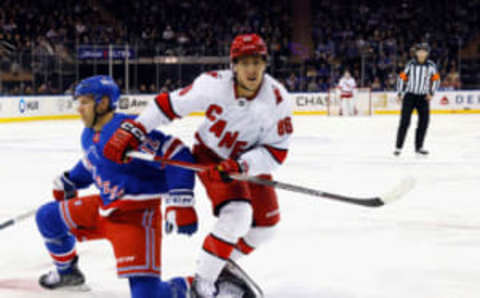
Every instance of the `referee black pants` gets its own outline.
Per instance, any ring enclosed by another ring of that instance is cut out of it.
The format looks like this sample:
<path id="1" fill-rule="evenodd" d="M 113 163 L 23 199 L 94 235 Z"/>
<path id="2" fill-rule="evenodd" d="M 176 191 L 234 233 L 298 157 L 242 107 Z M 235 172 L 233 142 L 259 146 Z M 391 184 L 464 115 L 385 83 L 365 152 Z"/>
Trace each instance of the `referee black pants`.
<path id="1" fill-rule="evenodd" d="M 411 116 L 414 109 L 416 109 L 418 114 L 418 123 L 416 131 L 415 140 L 415 149 L 418 150 L 422 148 L 423 146 L 429 122 L 429 102 L 426 100 L 425 95 L 416 95 L 411 93 L 407 93 L 403 98 L 400 123 L 398 130 L 396 142 L 396 148 L 401 149 L 403 146 L 404 142 L 411 119 Z"/>

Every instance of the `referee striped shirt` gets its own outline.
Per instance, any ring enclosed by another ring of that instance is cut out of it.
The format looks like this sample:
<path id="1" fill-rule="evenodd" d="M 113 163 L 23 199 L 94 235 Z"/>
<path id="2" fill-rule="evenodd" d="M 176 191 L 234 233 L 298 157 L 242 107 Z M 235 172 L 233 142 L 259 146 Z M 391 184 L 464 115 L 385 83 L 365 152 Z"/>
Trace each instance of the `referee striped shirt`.
<path id="1" fill-rule="evenodd" d="M 429 94 L 433 96 L 435 92 L 438 88 L 440 83 L 440 76 L 437 69 L 435 63 L 430 60 L 425 61 L 423 64 L 419 63 L 416 59 L 414 59 L 408 62 L 403 72 L 400 73 L 397 83 L 397 92 L 402 96 L 406 93 L 411 93 L 417 95 L 424 95 Z"/>

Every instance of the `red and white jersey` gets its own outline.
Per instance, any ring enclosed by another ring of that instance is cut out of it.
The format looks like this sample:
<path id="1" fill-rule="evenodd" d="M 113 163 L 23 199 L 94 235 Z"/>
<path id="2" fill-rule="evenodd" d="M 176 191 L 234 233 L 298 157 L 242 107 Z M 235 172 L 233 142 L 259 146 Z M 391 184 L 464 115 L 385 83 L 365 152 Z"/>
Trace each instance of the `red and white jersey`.
<path id="1" fill-rule="evenodd" d="M 290 136 L 293 132 L 291 99 L 285 88 L 269 75 L 265 74 L 262 84 L 256 94 L 251 98 L 242 98 L 237 96 L 233 74 L 232 70 L 205 73 L 196 78 L 192 84 L 182 89 L 158 95 L 153 102 L 137 119 L 148 131 L 194 112 L 204 111 L 206 115 L 204 121 L 197 130 L 196 136 L 197 142 L 201 142 L 220 157 L 225 159 L 230 158 L 237 159 L 240 163 L 248 165 L 248 174 L 253 175 L 270 173 L 286 159 Z"/>
<path id="2" fill-rule="evenodd" d="M 356 83 L 353 77 L 348 78 L 342 77 L 339 82 L 338 87 L 340 90 L 341 97 L 342 96 L 349 96 L 349 97 L 353 96 L 354 91 L 356 87 Z"/>

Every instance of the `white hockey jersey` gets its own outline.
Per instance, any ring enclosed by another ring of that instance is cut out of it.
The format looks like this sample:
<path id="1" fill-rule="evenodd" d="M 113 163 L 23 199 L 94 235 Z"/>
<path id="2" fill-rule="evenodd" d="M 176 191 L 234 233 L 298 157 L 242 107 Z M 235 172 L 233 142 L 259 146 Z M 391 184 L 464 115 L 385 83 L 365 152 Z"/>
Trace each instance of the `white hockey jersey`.
<path id="1" fill-rule="evenodd" d="M 232 70 L 221 71 L 205 73 L 196 78 L 192 84 L 182 89 L 158 95 L 153 102 L 137 119 L 149 131 L 160 125 L 169 123 L 175 119 L 183 117 L 193 112 L 205 111 L 206 115 L 204 121 L 197 130 L 196 138 L 221 158 L 236 158 L 240 163 L 247 162 L 249 175 L 270 174 L 275 168 L 285 160 L 289 144 L 289 137 L 293 133 L 291 99 L 285 88 L 269 75 L 265 74 L 262 84 L 257 93 L 251 98 L 241 98 L 237 96 Z"/>
<path id="2" fill-rule="evenodd" d="M 340 90 L 341 95 L 346 96 L 352 96 L 356 87 L 356 83 L 353 77 L 348 78 L 342 77 L 339 82 L 338 87 Z"/>

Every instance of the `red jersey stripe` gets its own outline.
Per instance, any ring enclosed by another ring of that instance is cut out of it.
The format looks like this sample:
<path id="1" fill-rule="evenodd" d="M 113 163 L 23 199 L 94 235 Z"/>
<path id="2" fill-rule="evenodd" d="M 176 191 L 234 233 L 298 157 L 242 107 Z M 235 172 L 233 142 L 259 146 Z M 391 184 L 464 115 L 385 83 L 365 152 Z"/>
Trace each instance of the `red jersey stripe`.
<path id="1" fill-rule="evenodd" d="M 182 146 L 182 142 L 178 139 L 175 138 L 172 143 L 166 151 L 163 157 L 167 159 L 169 159 L 173 157 L 174 156 L 172 156 L 176 149 L 180 146 Z"/>
<path id="2" fill-rule="evenodd" d="M 170 99 L 170 97 L 168 93 L 160 93 L 155 99 L 155 101 L 160 110 L 164 113 L 169 120 L 173 120 L 181 117 L 175 113 L 172 106 Z"/>
<path id="3" fill-rule="evenodd" d="M 285 160 L 287 156 L 288 150 L 286 149 L 279 149 L 271 146 L 265 145 L 264 146 L 274 159 L 280 164 L 282 164 Z"/>

